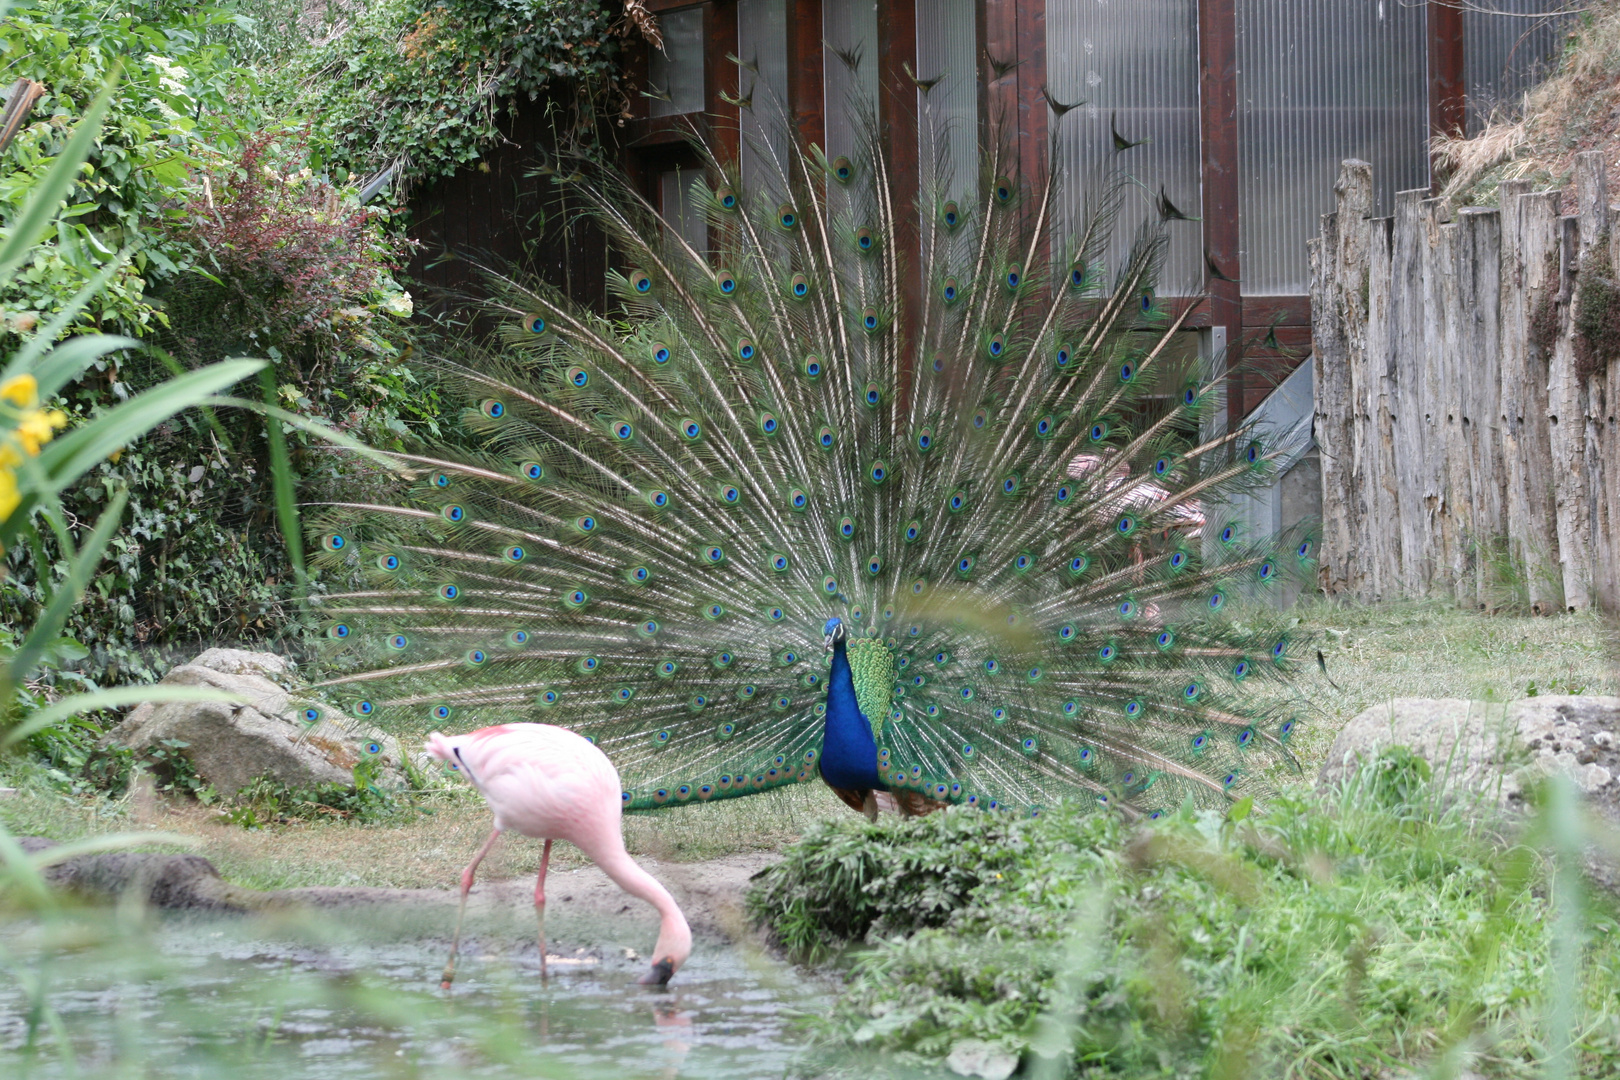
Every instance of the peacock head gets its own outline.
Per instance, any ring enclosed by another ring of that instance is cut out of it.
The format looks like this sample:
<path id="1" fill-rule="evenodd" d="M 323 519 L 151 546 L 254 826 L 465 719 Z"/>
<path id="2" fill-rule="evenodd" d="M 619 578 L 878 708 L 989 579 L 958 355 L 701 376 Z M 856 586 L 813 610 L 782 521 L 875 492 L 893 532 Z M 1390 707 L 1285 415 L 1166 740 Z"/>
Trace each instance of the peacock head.
<path id="1" fill-rule="evenodd" d="M 824 645 L 826 649 L 833 649 L 836 645 L 846 639 L 847 631 L 841 619 L 836 616 L 828 619 L 824 626 Z"/>

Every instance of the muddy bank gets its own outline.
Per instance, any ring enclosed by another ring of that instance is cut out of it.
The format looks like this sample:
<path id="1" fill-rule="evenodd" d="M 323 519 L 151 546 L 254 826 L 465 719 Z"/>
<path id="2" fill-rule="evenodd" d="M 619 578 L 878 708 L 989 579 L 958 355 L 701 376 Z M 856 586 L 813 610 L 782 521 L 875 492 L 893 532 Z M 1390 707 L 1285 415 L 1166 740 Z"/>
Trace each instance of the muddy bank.
<path id="1" fill-rule="evenodd" d="M 362 909 L 370 905 L 418 909 L 453 908 L 459 897 L 456 889 L 403 889 L 364 887 L 304 887 L 262 892 L 226 881 L 207 859 L 194 855 L 118 852 L 69 858 L 44 869 L 46 879 L 54 887 L 91 901 L 112 901 L 134 893 L 156 908 L 177 911 L 253 914 L 295 910 Z M 780 859 L 776 854 L 754 852 L 683 864 L 642 858 L 636 861 L 672 892 L 696 934 L 734 939 L 746 930 L 742 905 L 751 877 Z M 599 868 L 588 866 L 570 870 L 554 869 L 547 877 L 548 918 L 571 915 L 589 919 L 633 918 L 652 909 L 621 891 Z M 497 881 L 478 881 L 469 899 L 469 915 L 507 914 L 532 918 L 534 880 L 533 876 Z M 33 854 L 57 846 L 53 841 L 30 836 L 21 840 L 24 850 Z"/>

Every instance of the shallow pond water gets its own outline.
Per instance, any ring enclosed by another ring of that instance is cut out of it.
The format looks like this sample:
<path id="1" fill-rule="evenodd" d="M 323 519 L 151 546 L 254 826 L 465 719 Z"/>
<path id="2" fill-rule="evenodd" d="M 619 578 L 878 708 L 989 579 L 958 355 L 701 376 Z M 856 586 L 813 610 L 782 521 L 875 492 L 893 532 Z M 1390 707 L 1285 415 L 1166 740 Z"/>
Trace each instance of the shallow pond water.
<path id="1" fill-rule="evenodd" d="M 374 910 L 270 922 L 195 918 L 124 922 L 112 911 L 0 927 L 0 1076 L 13 1077 L 124 1075 L 288 1080 L 357 1077 L 765 1077 L 782 1075 L 805 1040 L 796 1018 L 824 1006 L 832 988 L 752 949 L 703 939 L 668 989 L 637 986 L 646 961 L 627 955 L 644 934 L 620 925 L 551 927 L 551 977 L 541 983 L 531 922 L 485 918 L 469 929 L 453 992 L 436 988 L 448 947 L 446 915 Z"/>

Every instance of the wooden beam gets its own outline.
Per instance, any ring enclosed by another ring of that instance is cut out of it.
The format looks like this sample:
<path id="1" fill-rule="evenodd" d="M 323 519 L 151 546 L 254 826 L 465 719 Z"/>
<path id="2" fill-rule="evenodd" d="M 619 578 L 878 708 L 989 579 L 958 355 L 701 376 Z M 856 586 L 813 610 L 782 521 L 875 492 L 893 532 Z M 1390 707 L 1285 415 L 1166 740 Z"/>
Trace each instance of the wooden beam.
<path id="1" fill-rule="evenodd" d="M 788 105 L 798 140 L 802 146 L 815 145 L 825 148 L 825 131 L 822 0 L 787 0 L 787 85 Z"/>
<path id="2" fill-rule="evenodd" d="M 1432 0 L 1427 6 L 1428 25 L 1429 125 L 1431 136 L 1462 136 L 1466 130 L 1466 94 L 1463 8 L 1453 0 Z"/>
<path id="3" fill-rule="evenodd" d="M 888 165 L 902 310 L 899 321 L 902 360 L 898 390 L 903 401 L 909 393 L 910 369 L 919 328 L 918 323 L 922 295 L 921 246 L 917 199 L 920 180 L 917 88 L 907 71 L 916 72 L 917 0 L 891 0 L 879 6 L 877 25 L 879 118 Z"/>
<path id="4" fill-rule="evenodd" d="M 1199 24 L 1202 202 L 1206 259 L 1227 278 L 1241 279 L 1238 197 L 1238 156 L 1235 0 L 1199 0 Z M 1211 273 L 1206 284 L 1212 325 L 1227 327 L 1228 367 L 1237 358 L 1243 322 L 1241 287 L 1237 281 L 1222 280 Z M 1228 431 L 1237 426 L 1243 416 L 1243 391 L 1234 377 L 1229 383 L 1226 397 Z"/>
<path id="5" fill-rule="evenodd" d="M 740 152 L 740 108 L 724 99 L 728 94 L 734 101 L 739 95 L 739 67 L 727 57 L 737 55 L 739 48 L 736 0 L 711 0 L 703 6 L 705 96 L 710 144 L 717 158 L 724 162 L 737 162 Z"/>

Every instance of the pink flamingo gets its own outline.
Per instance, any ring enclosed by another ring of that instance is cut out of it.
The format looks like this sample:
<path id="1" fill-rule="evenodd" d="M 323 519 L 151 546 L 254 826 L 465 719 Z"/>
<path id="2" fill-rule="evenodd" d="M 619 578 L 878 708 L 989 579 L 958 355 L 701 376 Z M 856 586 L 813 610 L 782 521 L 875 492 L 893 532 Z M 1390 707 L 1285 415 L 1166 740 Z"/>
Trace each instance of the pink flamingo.
<path id="1" fill-rule="evenodd" d="M 427 752 L 461 772 L 481 792 L 494 815 L 494 831 L 461 875 L 460 907 L 451 953 L 442 977 L 442 989 L 451 986 L 468 896 L 478 866 L 506 829 L 544 841 L 534 899 L 537 914 L 542 978 L 546 977 L 545 901 L 544 886 L 553 839 L 570 841 L 627 892 L 648 902 L 660 913 L 660 930 L 650 970 L 639 982 L 663 986 L 690 955 L 692 940 L 688 923 L 669 892 L 630 858 L 623 843 L 621 824 L 621 784 L 615 768 L 601 750 L 581 736 L 552 725 L 517 723 L 484 728 L 459 737 L 433 732 L 427 740 Z"/>

